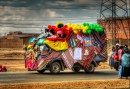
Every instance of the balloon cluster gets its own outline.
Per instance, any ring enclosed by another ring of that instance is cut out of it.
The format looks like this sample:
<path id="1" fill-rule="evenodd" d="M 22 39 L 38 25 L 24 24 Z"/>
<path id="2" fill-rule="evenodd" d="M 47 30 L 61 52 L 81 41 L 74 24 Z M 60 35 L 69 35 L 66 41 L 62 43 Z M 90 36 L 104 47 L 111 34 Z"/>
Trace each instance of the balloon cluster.
<path id="1" fill-rule="evenodd" d="M 68 27 L 68 26 L 63 24 L 62 22 L 58 22 L 57 24 L 56 22 L 56 26 L 52 25 L 48 25 L 48 30 L 54 34 L 67 35 L 68 33 L 68 32 L 72 31 L 72 27 Z"/>
<path id="2" fill-rule="evenodd" d="M 98 24 L 92 24 L 84 23 L 80 25 L 76 24 L 69 23 L 66 25 L 65 25 L 61 22 L 59 22 L 55 25 L 57 26 L 54 26 L 48 25 L 48 29 L 51 30 L 53 29 L 56 34 L 58 33 L 63 34 L 65 30 L 66 31 L 72 31 L 76 34 L 80 33 L 78 32 L 83 32 L 85 34 L 89 34 L 87 35 L 91 34 L 92 31 L 96 31 L 98 33 L 103 32 L 103 28 L 100 28 L 102 27 Z"/>
<path id="3" fill-rule="evenodd" d="M 80 25 L 76 24 L 70 24 L 69 22 L 68 27 L 72 27 L 74 33 L 77 34 L 80 32 L 83 32 L 85 34 L 91 34 L 92 31 L 96 31 L 97 33 L 102 32 L 103 32 L 103 28 L 100 28 L 102 27 L 98 24 L 92 24 L 84 23 Z"/>

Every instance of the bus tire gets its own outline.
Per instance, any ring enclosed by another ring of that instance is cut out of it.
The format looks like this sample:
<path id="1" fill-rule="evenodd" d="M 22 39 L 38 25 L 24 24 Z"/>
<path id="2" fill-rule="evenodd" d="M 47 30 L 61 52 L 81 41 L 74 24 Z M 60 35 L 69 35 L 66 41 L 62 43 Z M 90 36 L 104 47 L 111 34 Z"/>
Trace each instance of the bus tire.
<path id="1" fill-rule="evenodd" d="M 80 67 L 73 67 L 72 70 L 73 72 L 78 73 L 80 71 Z"/>
<path id="2" fill-rule="evenodd" d="M 60 73 L 61 67 L 61 65 L 57 62 L 53 62 L 50 67 L 50 73 L 55 74 L 56 74 Z"/>
<path id="3" fill-rule="evenodd" d="M 95 69 L 95 68 L 94 64 L 90 64 L 89 68 L 84 70 L 86 71 L 84 72 L 89 73 L 93 73 Z"/>

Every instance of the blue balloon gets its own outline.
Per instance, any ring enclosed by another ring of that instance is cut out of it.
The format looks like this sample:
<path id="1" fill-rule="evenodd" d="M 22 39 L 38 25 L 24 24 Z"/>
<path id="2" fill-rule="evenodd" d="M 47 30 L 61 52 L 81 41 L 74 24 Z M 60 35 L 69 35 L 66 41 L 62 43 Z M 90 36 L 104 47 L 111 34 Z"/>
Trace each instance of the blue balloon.
<path id="1" fill-rule="evenodd" d="M 28 42 L 28 43 L 32 43 L 35 42 L 33 41 L 37 39 L 35 37 L 31 37 Z"/>

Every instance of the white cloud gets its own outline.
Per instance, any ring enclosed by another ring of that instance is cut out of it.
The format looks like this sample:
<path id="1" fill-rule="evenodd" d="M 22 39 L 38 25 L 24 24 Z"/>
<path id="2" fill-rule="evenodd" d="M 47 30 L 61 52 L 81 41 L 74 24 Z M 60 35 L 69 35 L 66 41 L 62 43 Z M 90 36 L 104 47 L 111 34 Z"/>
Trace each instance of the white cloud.
<path id="1" fill-rule="evenodd" d="M 51 2 L 46 3 L 42 6 L 41 7 L 39 2 L 39 5 L 38 3 L 39 9 L 35 8 L 35 5 L 34 8 L 32 4 L 32 6 L 28 8 L 29 7 L 20 7 L 2 6 L 0 7 L 0 11 L 1 29 L 0 33 L 4 34 L 5 32 L 8 33 L 10 31 L 16 31 L 29 32 L 31 33 L 40 32 L 42 26 L 48 27 L 46 26 L 50 24 L 51 24 L 55 25 L 57 21 L 61 21 L 66 24 L 70 22 L 71 23 L 75 23 L 82 24 L 84 22 L 95 22 L 96 18 L 89 16 L 91 15 L 87 12 L 85 12 L 86 9 L 81 10 L 80 5 L 89 5 L 87 4 L 91 2 L 91 0 L 80 0 L 60 1 L 61 0 L 55 1 L 53 0 L 53 3 Z M 74 5 L 74 9 L 66 9 L 66 7 L 69 8 L 73 8 Z M 53 9 L 48 9 L 48 7 L 52 8 Z M 61 10 L 59 6 L 61 6 L 62 9 Z M 89 17 L 83 17 L 87 15 Z M 75 8 L 79 8 L 80 9 L 75 9 Z M 59 9 L 56 8 L 59 7 Z"/>
<path id="2" fill-rule="evenodd" d="M 70 5 L 74 4 L 74 2 L 62 1 L 58 1 L 54 2 L 48 2 L 48 4 L 53 6 L 64 5 L 62 6 Z"/>
<path id="3" fill-rule="evenodd" d="M 69 5 L 82 4 L 94 3 L 94 0 L 78 0 L 70 1 L 72 0 L 68 1 L 58 1 L 52 2 L 48 2 L 48 4 L 53 5 L 58 5 L 56 6 L 60 5 L 64 5 L 63 6 Z"/>
<path id="4" fill-rule="evenodd" d="M 59 14 L 52 10 L 48 9 L 46 10 L 49 16 L 53 18 L 58 17 L 64 17 L 64 15 Z"/>
<path id="5" fill-rule="evenodd" d="M 91 3 L 92 2 L 93 4 L 93 0 L 75 0 L 74 3 L 83 4 L 87 3 Z"/>

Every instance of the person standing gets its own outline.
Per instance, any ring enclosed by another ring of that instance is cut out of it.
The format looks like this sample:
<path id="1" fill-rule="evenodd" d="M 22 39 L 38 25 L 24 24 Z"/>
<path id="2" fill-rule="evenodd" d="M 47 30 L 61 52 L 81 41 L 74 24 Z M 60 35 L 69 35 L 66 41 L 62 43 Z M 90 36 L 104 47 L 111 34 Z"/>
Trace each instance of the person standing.
<path id="1" fill-rule="evenodd" d="M 117 76 L 120 76 L 119 79 L 122 79 L 122 77 L 126 77 L 127 80 L 130 75 L 130 57 L 129 50 L 124 50 L 124 55 L 123 53 L 122 58 L 121 67 L 122 67 L 119 72 L 119 73 L 121 74 Z M 120 73 L 120 72 L 121 72 L 122 73 Z"/>
<path id="2" fill-rule="evenodd" d="M 129 51 L 129 55 L 130 53 L 130 52 L 127 44 L 125 44 L 123 48 L 123 50 L 122 54 L 124 54 L 124 51 L 127 50 Z"/>
<path id="3" fill-rule="evenodd" d="M 3 70 L 1 71 L 6 72 L 7 72 L 7 70 L 6 66 L 3 66 Z"/>
<path id="4" fill-rule="evenodd" d="M 114 47 L 112 47 L 112 51 L 110 52 L 109 65 L 111 68 L 111 70 L 114 66 L 114 61 L 113 56 L 116 52 L 116 48 Z"/>
<path id="5" fill-rule="evenodd" d="M 119 65 L 119 59 L 117 51 L 113 56 L 114 62 L 114 67 L 116 71 L 118 71 Z"/>
<path id="6" fill-rule="evenodd" d="M 123 52 L 123 46 L 120 46 L 118 52 L 119 61 L 119 65 L 121 65 L 122 56 Z"/>

